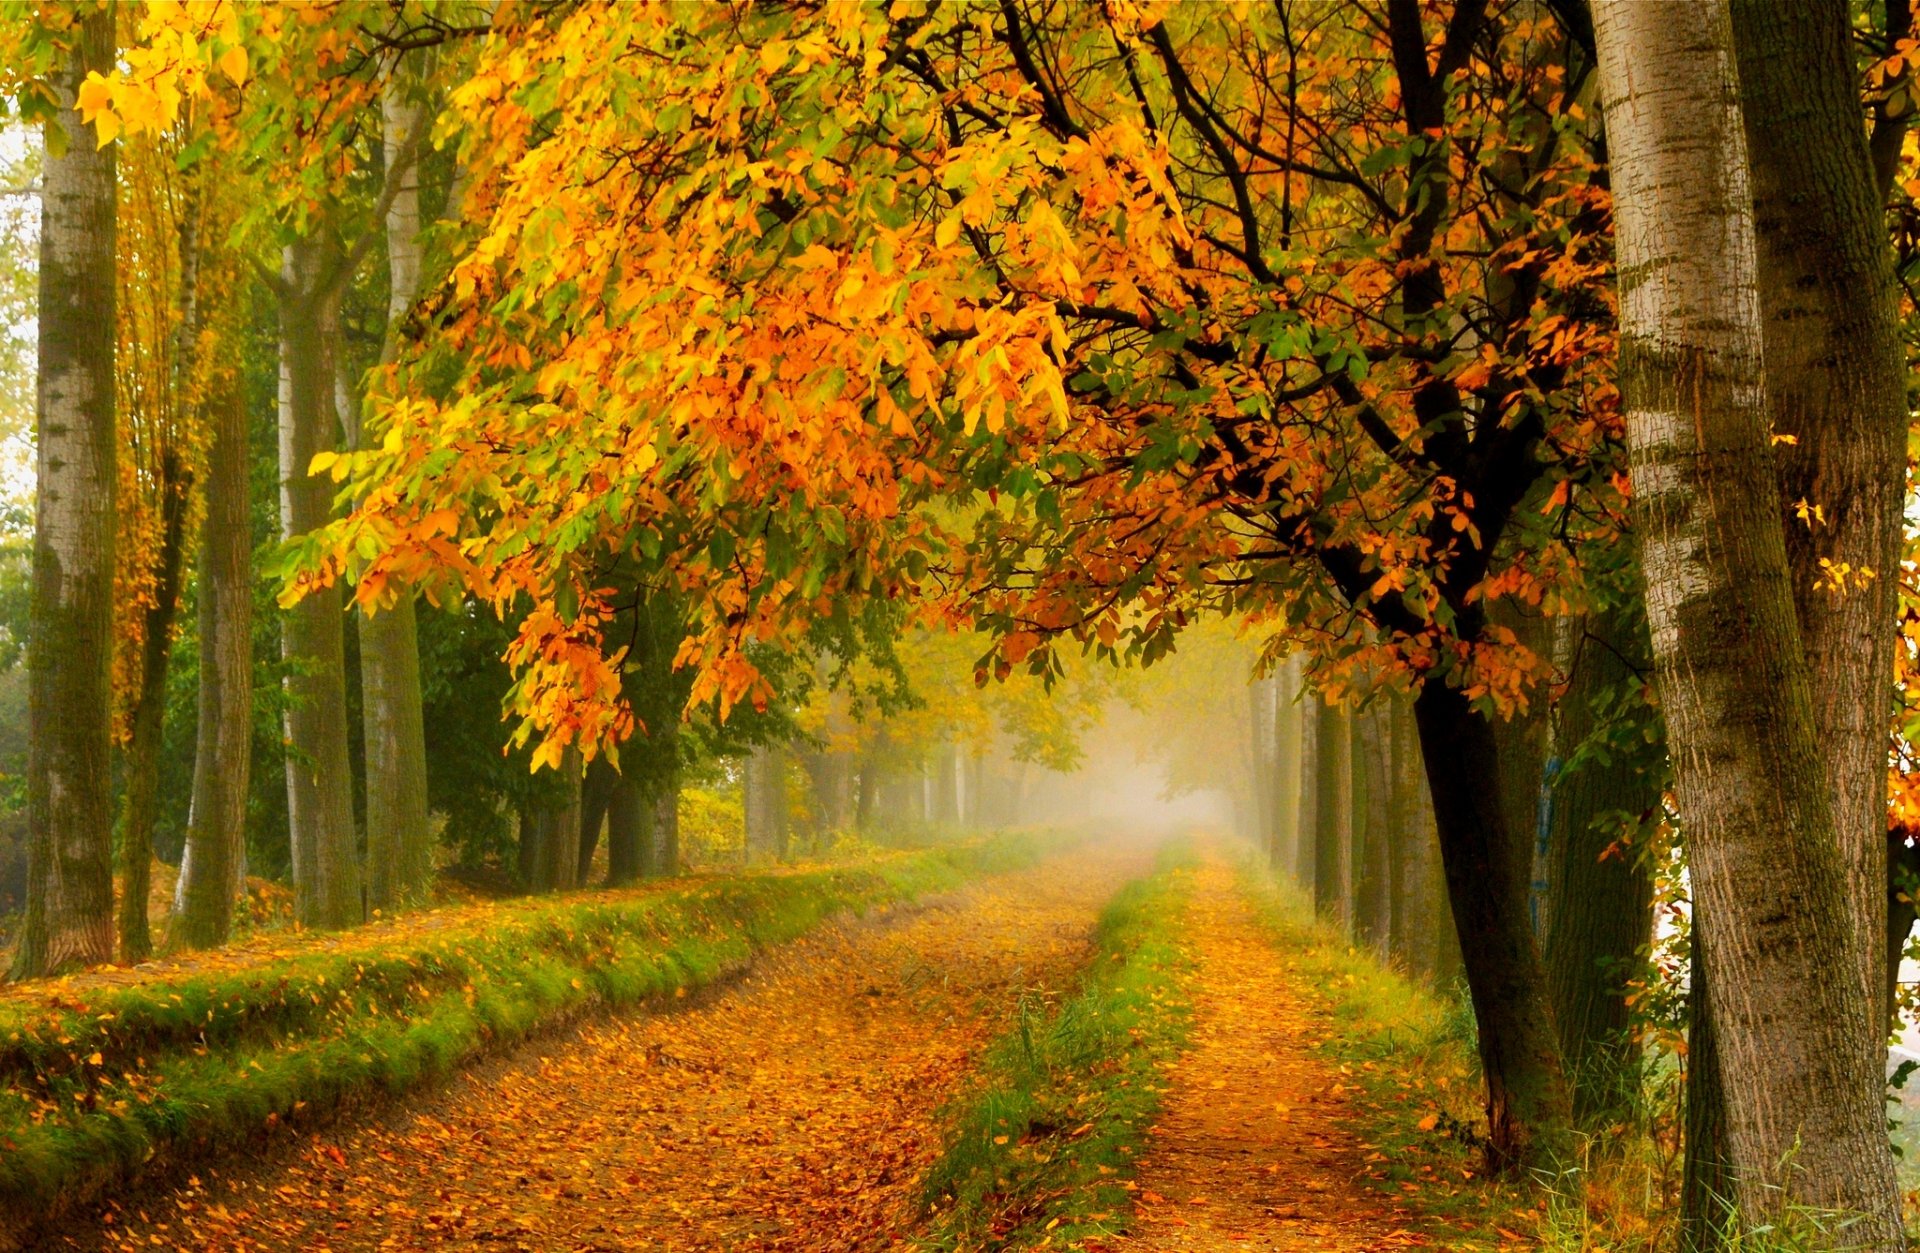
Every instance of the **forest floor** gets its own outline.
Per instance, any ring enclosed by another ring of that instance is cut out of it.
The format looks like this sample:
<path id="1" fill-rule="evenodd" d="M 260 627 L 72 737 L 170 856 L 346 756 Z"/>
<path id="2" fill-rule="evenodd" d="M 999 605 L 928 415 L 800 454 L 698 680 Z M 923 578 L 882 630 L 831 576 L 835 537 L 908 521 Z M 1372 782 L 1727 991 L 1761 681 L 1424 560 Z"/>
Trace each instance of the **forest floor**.
<path id="1" fill-rule="evenodd" d="M 1428 1240 L 1407 1230 L 1408 1215 L 1366 1180 L 1378 1155 L 1353 1132 L 1352 1088 L 1317 1048 L 1331 1028 L 1325 1013 L 1270 940 L 1217 848 L 1205 848 L 1181 934 L 1194 970 L 1190 986 L 1195 1015 L 1190 1047 L 1170 1074 L 1167 1096 L 1134 1180 L 1135 1215 L 1131 1237 L 1113 1240 L 1113 1247 L 1136 1252 L 1290 1250 L 1347 1253 L 1426 1245 Z"/>
<path id="2" fill-rule="evenodd" d="M 438 1091 L 228 1160 L 164 1191 L 151 1188 L 67 1222 L 55 1246 L 80 1250 L 327 1251 L 449 1248 L 590 1253 L 635 1250 L 845 1251 L 914 1248 L 924 1173 L 941 1148 L 941 1107 L 964 1090 L 981 1052 L 1025 1003 L 1049 1002 L 1075 984 L 1101 908 L 1122 884 L 1147 872 L 1152 854 L 1080 847 L 932 900 L 826 926 L 761 958 L 740 982 L 693 997 L 677 1011 L 604 1017 L 476 1067 Z M 1325 999 L 1262 924 L 1222 849 L 1205 842 L 1180 930 L 1194 1015 L 1188 1051 L 1167 1071 L 1160 1115 L 1138 1160 L 1130 1234 L 1081 1241 L 1081 1249 L 1134 1253 L 1307 1249 L 1335 1253 L 1432 1246 L 1420 1218 L 1377 1182 L 1382 1155 L 1360 1138 L 1357 1082 L 1322 1047 L 1336 1029 Z"/>
<path id="3" fill-rule="evenodd" d="M 254 1161 L 208 1170 L 167 1194 L 141 1196 L 66 1226 L 60 1248 L 338 1251 L 456 1247 L 508 1250 L 852 1250 L 895 1245 L 917 1214 L 919 1176 L 940 1147 L 935 1115 L 1025 992 L 1058 993 L 1085 959 L 1098 911 L 1124 880 L 1145 872 L 1150 857 L 1144 850 L 1120 857 L 1070 854 L 985 880 L 923 905 L 830 926 L 764 957 L 741 982 L 674 1013 L 607 1018 L 470 1072 L 443 1090 L 379 1117 L 285 1144 Z"/>

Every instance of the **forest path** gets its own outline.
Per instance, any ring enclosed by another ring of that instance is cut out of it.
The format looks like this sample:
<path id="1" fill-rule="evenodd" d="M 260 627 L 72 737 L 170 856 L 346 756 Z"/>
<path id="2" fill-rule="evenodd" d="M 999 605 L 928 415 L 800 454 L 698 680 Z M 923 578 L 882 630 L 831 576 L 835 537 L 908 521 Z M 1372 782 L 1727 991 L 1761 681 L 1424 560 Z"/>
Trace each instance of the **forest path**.
<path id="1" fill-rule="evenodd" d="M 446 1090 L 375 1120 L 313 1135 L 260 1162 L 212 1171 L 167 1196 L 143 1198 L 61 1243 L 73 1248 L 292 1251 L 459 1248 L 577 1253 L 602 1250 L 858 1250 L 890 1247 L 915 1217 L 918 1179 L 940 1146 L 934 1116 L 1026 987 L 1062 988 L 1087 956 L 1098 911 L 1125 880 L 1148 870 L 1150 853 L 1070 851 L 1029 869 L 980 880 L 945 898 L 882 917 L 829 925 L 764 957 L 739 985 L 679 1012 L 603 1020 L 456 1079 Z"/>
<path id="2" fill-rule="evenodd" d="M 1189 984 L 1196 1016 L 1190 1046 L 1169 1075 L 1170 1088 L 1137 1170 L 1133 1235 L 1103 1243 L 1133 1253 L 1276 1250 L 1348 1253 L 1416 1246 L 1425 1242 L 1407 1232 L 1388 1200 L 1364 1182 L 1368 1149 L 1348 1127 L 1350 1087 L 1315 1047 L 1337 1029 L 1272 942 L 1217 847 L 1204 847 L 1182 933 L 1182 946 L 1196 965 Z"/>

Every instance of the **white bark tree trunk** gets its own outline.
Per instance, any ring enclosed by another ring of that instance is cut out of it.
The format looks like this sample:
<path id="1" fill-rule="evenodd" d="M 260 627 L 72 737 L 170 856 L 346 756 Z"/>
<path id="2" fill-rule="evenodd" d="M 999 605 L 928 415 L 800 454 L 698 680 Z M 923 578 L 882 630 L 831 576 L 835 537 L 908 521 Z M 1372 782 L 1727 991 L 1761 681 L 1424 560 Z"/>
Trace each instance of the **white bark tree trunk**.
<path id="1" fill-rule="evenodd" d="M 1660 699 L 1668 724 L 1676 797 L 1688 841 L 1697 924 L 1713 956 L 1714 978 L 1706 1007 L 1718 1043 L 1726 1102 L 1727 1145 L 1740 1221 L 1755 1225 L 1797 1205 L 1850 1214 L 1849 1247 L 1903 1251 L 1899 1199 L 1881 1105 L 1881 1079 L 1866 1050 L 1867 992 L 1850 972 L 1855 931 L 1795 613 L 1769 441 L 1752 207 L 1726 3 L 1611 1 L 1595 12 L 1614 183 L 1621 296 L 1621 359 L 1635 508 Z"/>
<path id="2" fill-rule="evenodd" d="M 109 72 L 114 62 L 114 12 L 104 7 L 80 18 L 53 85 L 62 105 L 53 122 L 67 138 L 65 153 L 45 160 L 40 240 L 36 449 L 37 497 L 28 651 L 29 739 L 26 789 L 30 841 L 27 909 L 14 971 L 23 977 L 109 961 L 113 952 L 111 678 L 116 473 L 114 400 L 116 203 L 114 149 L 98 146 L 72 103 L 88 71 Z"/>

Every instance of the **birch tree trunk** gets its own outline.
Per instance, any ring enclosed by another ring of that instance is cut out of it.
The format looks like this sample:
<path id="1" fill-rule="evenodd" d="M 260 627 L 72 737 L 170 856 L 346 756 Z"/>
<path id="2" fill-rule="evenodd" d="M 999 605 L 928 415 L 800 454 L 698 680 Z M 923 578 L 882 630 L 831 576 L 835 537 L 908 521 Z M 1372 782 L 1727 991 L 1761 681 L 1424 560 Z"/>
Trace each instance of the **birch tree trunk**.
<path id="1" fill-rule="evenodd" d="M 63 154 L 45 159 L 40 235 L 36 439 L 37 496 L 28 648 L 29 738 L 26 789 L 30 847 L 26 912 L 14 968 L 15 977 L 30 977 L 111 960 L 113 939 L 110 719 L 116 469 L 114 394 L 116 206 L 114 149 L 97 145 L 72 103 L 88 72 L 110 73 L 114 64 L 114 12 L 105 6 L 81 15 L 73 28 L 74 47 L 61 58 L 52 86 L 61 104 L 52 122 L 68 139 Z"/>
<path id="2" fill-rule="evenodd" d="M 252 732 L 252 542 L 249 503 L 248 418 L 244 396 L 236 384 L 211 407 L 215 427 L 206 472 L 206 514 L 202 531 L 199 579 L 199 688 L 193 789 L 187 836 L 175 898 L 176 921 L 169 935 L 173 942 L 194 948 L 221 945 L 229 936 L 235 899 L 234 879 L 243 855 Z"/>
<path id="3" fill-rule="evenodd" d="M 421 683 L 414 595 L 402 587 L 394 604 L 358 617 L 367 810 L 368 896 L 371 906 L 388 910 L 420 900 L 425 894 L 433 870 Z M 413 78 L 396 66 L 382 96 L 388 204 L 384 225 L 390 276 L 388 316 L 382 362 L 391 362 L 397 355 L 404 322 L 420 292 L 420 251 L 419 162 L 413 157 L 426 116 Z M 359 445 L 358 422 L 351 426 L 349 444 Z"/>
<path id="4" fill-rule="evenodd" d="M 289 746 L 286 765 L 296 915 L 304 926 L 345 927 L 363 920 L 363 903 L 353 808 L 345 690 L 344 629 L 341 595 L 337 584 L 315 589 L 286 611 L 282 624 L 282 654 L 288 665 L 285 732 Z M 322 527 L 330 518 L 333 487 L 328 477 L 307 474 L 314 454 L 331 448 L 336 408 L 335 385 L 326 333 L 332 297 L 321 244 L 309 236 L 286 246 L 280 287 L 281 369 L 279 392 L 279 460 L 282 538 L 290 541 Z"/>
<path id="5" fill-rule="evenodd" d="M 1615 3 L 1597 8 L 1596 28 L 1614 180 L 1622 310 L 1621 357 L 1634 501 L 1661 706 L 1666 716 L 1677 803 L 1688 839 L 1696 922 L 1716 971 L 1707 1000 L 1724 1092 L 1727 1155 L 1740 1222 L 1759 1225 L 1794 1205 L 1851 1215 L 1850 1246 L 1904 1251 L 1899 1198 L 1880 1100 L 1883 1080 L 1868 1043 L 1868 993 L 1856 959 L 1860 930 L 1841 853 L 1796 612 L 1769 436 L 1752 211 L 1729 16 L 1724 3 Z"/>

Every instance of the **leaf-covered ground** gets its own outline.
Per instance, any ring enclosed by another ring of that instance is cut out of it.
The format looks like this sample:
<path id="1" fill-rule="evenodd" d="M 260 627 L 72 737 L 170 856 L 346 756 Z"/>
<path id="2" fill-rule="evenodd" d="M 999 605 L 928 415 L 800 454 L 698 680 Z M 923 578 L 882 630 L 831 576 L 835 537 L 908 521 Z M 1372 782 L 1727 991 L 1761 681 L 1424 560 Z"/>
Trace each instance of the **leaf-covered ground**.
<path id="1" fill-rule="evenodd" d="M 1232 869 L 1212 847 L 1196 874 L 1183 927 L 1185 949 L 1194 964 L 1191 992 L 1195 1018 L 1190 1048 L 1171 1071 L 1163 1111 L 1133 1183 L 1135 1213 L 1130 1237 L 1083 1242 L 1081 1248 L 1139 1251 L 1277 1250 L 1352 1253 L 1426 1244 L 1407 1228 L 1410 1217 L 1366 1181 L 1380 1157 L 1352 1131 L 1351 1097 L 1359 1090 L 1317 1047 L 1331 1029 L 1328 1018 L 1260 924 Z"/>
<path id="2" fill-rule="evenodd" d="M 919 1177 L 939 1147 L 935 1115 L 1025 988 L 1058 989 L 1083 959 L 1098 910 L 1128 876 L 1145 871 L 1145 858 L 1073 855 L 980 882 L 929 906 L 823 930 L 768 957 L 740 984 L 680 1012 L 608 1020 L 463 1077 L 446 1091 L 387 1117 L 283 1146 L 256 1163 L 205 1172 L 170 1194 L 138 1197 L 64 1233 L 65 1246 L 84 1249 L 325 1250 L 473 1247 L 507 1250 L 850 1250 L 891 1246 L 914 1220 Z"/>

